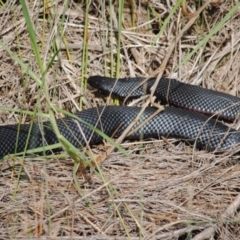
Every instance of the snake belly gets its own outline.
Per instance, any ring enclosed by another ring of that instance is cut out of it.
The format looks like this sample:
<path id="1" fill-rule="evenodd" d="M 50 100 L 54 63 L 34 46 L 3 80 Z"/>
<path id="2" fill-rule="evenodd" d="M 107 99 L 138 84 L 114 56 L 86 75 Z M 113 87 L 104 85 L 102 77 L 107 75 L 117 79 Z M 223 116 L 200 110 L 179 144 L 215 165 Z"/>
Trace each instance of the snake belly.
<path id="1" fill-rule="evenodd" d="M 155 113 L 156 109 L 152 107 L 147 107 L 133 128 L 142 125 L 138 130 L 125 138 L 134 140 L 141 139 L 167 137 L 172 137 L 185 140 L 196 143 L 196 145 L 210 151 L 223 151 L 230 150 L 240 144 L 240 132 L 229 128 L 217 120 L 196 112 L 174 107 L 167 107 L 162 111 L 149 120 L 149 117 Z M 71 117 L 67 117 L 57 120 L 57 125 L 60 132 L 71 144 L 78 148 L 83 146 L 96 144 L 102 141 L 102 136 L 95 132 L 90 126 L 93 126 L 100 130 L 108 136 L 118 137 L 129 125 L 137 116 L 142 109 L 138 107 L 116 106 L 108 106 L 88 109 L 75 114 L 81 121 Z M 28 150 L 49 145 L 59 143 L 57 136 L 54 132 L 50 122 L 41 123 L 6 125 L 0 126 L 0 159 L 9 154 L 19 153 Z M 171 86 L 169 91 L 169 81 L 167 78 L 164 84 L 157 87 L 156 95 L 164 100 L 168 100 L 165 92 L 165 97 L 160 95 L 167 89 L 170 102 L 178 102 L 177 106 L 182 106 L 189 109 L 197 108 L 197 111 L 211 113 L 217 109 L 216 114 L 224 113 L 223 117 L 229 119 L 236 117 L 239 109 L 239 99 L 233 96 L 208 90 L 205 94 L 212 99 L 217 96 L 218 102 L 223 99 L 224 103 L 204 105 L 202 100 L 206 97 L 200 97 L 202 89 L 198 87 L 193 89 L 198 95 L 197 107 L 190 104 L 192 96 L 188 99 L 190 93 L 181 95 L 183 102 L 179 103 L 179 95 L 178 89 L 185 90 L 193 87 L 175 81 L 171 81 L 176 84 Z M 124 97 L 136 88 L 132 93 L 130 97 L 136 97 L 144 94 L 145 88 L 141 87 L 135 88 L 139 85 L 141 79 L 130 79 L 127 83 L 125 78 L 117 82 L 105 77 L 96 76 L 88 78 L 91 86 L 96 87 L 105 92 L 113 91 L 113 93 Z M 155 79 L 151 79 L 147 84 L 146 92 L 153 84 Z M 50 151 L 45 151 L 46 155 Z M 222 109 L 223 105 L 226 109 Z M 146 118 L 149 121 L 145 122 Z M 39 153 L 44 155 L 44 152 Z M 160 84 L 164 83 L 162 80 Z"/>

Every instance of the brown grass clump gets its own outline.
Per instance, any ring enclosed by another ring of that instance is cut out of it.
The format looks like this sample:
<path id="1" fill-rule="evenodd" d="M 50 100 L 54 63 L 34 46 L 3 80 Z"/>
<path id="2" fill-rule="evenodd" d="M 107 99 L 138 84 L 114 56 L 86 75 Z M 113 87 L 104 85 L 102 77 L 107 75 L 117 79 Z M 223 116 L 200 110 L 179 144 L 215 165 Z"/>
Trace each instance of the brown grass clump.
<path id="1" fill-rule="evenodd" d="M 23 159 L 9 159 L 0 163 L 1 172 L 0 181 L 0 239 L 158 239 L 238 239 L 240 234 L 240 225 L 239 216 L 240 166 L 237 155 L 230 151 L 219 155 L 198 150 L 174 139 L 155 140 L 150 141 L 126 142 L 122 144 L 128 155 L 115 151 L 111 153 L 96 172 L 90 171 L 86 177 L 79 176 L 74 182 L 73 160 L 65 157 L 53 157 L 47 160 L 40 157 Z M 86 88 L 86 78 L 91 75 L 126 76 L 149 76 L 161 74 L 205 87 L 237 95 L 239 91 L 240 54 L 239 50 L 240 28 L 240 9 L 231 10 L 238 4 L 233 1 L 166 1 L 130 1 L 123 4 L 121 0 L 113 2 L 91 1 L 56 1 L 30 1 L 26 3 L 33 24 L 38 47 L 43 65 L 47 69 L 45 78 L 50 98 L 52 104 L 70 112 L 105 104 L 105 99 L 96 97 L 90 89 Z M 33 111 L 48 112 L 49 108 L 43 89 L 29 76 L 29 72 L 21 67 L 17 61 L 0 44 L 0 91 L 1 107 Z M 23 63 L 40 78 L 41 72 L 32 48 L 24 15 L 19 1 L 0 2 L 0 38 Z M 1 110 L 0 115 L 0 124 L 7 124 L 19 122 L 29 122 L 30 116 L 12 111 Z M 108 148 L 108 144 L 103 144 L 92 148 L 93 153 L 98 156 Z M 122 25 L 118 22 L 122 13 Z M 60 112 L 56 117 L 62 117 Z M 175 6 L 180 2 L 180 7 Z"/>

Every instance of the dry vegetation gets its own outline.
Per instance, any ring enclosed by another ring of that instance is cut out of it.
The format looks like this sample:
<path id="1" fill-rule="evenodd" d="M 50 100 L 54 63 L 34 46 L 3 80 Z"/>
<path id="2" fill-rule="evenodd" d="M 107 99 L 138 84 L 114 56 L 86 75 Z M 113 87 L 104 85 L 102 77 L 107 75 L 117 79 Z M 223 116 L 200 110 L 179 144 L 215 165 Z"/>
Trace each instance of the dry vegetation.
<path id="1" fill-rule="evenodd" d="M 174 139 L 148 142 L 125 142 L 121 145 L 130 154 L 126 156 L 119 152 L 114 152 L 102 163 L 100 173 L 89 173 L 87 180 L 78 175 L 77 185 L 73 178 L 73 159 L 52 157 L 49 161 L 41 158 L 9 159 L 0 163 L 0 239 L 32 238 L 49 239 L 204 239 L 238 239 L 240 232 L 240 215 L 238 211 L 240 184 L 240 166 L 237 155 L 229 152 L 219 155 L 198 150 Z M 206 38 L 238 1 L 186 1 L 173 14 L 168 22 L 167 18 L 175 6 L 176 1 L 127 1 L 123 8 L 123 19 L 121 32 L 119 30 L 119 6 L 121 2 L 115 1 L 113 5 L 96 0 L 89 3 L 89 10 L 83 1 L 48 1 L 28 1 L 27 5 L 34 28 L 39 49 L 44 67 L 50 65 L 46 75 L 46 81 L 52 103 L 70 112 L 104 104 L 105 100 L 97 97 L 86 86 L 86 78 L 91 75 L 134 76 L 148 76 L 162 74 L 191 83 L 237 95 L 239 91 L 240 55 L 239 51 L 240 29 L 240 9 L 234 12 L 207 42 L 198 48 L 202 39 Z M 11 109 L 34 110 L 48 112 L 48 106 L 43 92 L 38 85 L 18 63 L 0 45 L 0 105 Z M 40 76 L 39 66 L 33 53 L 27 27 L 21 6 L 17 0 L 3 2 L 0 11 L 0 39 L 36 74 Z M 30 121 L 27 115 L 1 110 L 0 115 L 0 123 L 5 124 Z M 108 145 L 104 144 L 91 149 L 97 157 Z M 193 50 L 197 51 L 182 65 L 178 66 Z"/>

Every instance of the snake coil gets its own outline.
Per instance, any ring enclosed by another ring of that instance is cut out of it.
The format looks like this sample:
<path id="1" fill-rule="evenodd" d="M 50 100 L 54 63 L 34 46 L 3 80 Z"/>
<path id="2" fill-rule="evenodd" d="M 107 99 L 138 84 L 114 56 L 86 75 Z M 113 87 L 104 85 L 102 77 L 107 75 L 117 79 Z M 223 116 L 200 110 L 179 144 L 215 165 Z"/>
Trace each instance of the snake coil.
<path id="1" fill-rule="evenodd" d="M 126 139 L 139 139 L 140 136 L 146 138 L 173 137 L 194 142 L 200 147 L 210 151 L 226 151 L 240 145 L 240 132 L 229 128 L 217 120 L 208 116 L 214 114 L 219 117 L 229 120 L 235 120 L 240 110 L 240 99 L 231 95 L 206 89 L 188 84 L 185 84 L 173 79 L 163 78 L 160 81 L 154 94 L 163 101 L 179 107 L 169 106 L 152 118 Z M 80 118 L 83 122 L 69 116 L 61 119 L 57 119 L 57 125 L 61 134 L 72 144 L 77 148 L 89 144 L 95 144 L 101 141 L 102 137 L 88 126 L 91 125 L 103 131 L 106 135 L 110 136 L 114 133 L 117 138 L 136 117 L 142 108 L 137 107 L 119 106 L 108 106 L 104 107 L 92 108 L 76 113 L 76 117 Z M 53 130 L 50 122 L 44 122 L 41 124 L 6 125 L 0 126 L 0 159 L 6 155 L 21 152 L 31 149 L 51 145 L 59 142 L 57 137 Z M 131 97 L 138 97 L 149 91 L 155 80 L 154 78 L 148 80 L 145 86 L 138 86 L 143 78 L 120 79 L 116 80 L 110 78 L 97 76 L 93 76 L 88 79 L 89 84 L 103 92 L 110 92 L 121 97 L 125 97 L 131 93 Z M 148 106 L 133 128 L 137 127 L 152 115 L 157 109 Z M 198 112 L 206 113 L 208 115 L 204 115 Z"/>

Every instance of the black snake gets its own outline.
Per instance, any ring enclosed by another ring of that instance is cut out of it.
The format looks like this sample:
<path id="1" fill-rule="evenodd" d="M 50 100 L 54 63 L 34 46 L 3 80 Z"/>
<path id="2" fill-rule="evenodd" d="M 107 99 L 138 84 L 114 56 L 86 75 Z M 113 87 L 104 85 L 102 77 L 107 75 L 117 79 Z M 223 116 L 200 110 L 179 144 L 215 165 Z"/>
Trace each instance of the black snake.
<path id="1" fill-rule="evenodd" d="M 146 122 L 145 121 L 157 110 L 153 107 L 147 107 L 133 128 L 142 125 L 137 131 L 126 138 L 129 139 L 150 138 L 169 137 L 173 137 L 194 142 L 200 147 L 210 151 L 223 151 L 232 149 L 240 144 L 240 133 L 234 129 L 230 129 L 215 118 L 210 118 L 206 115 L 215 115 L 218 117 L 229 120 L 235 120 L 240 112 L 240 98 L 235 97 L 227 94 L 206 89 L 200 87 L 182 83 L 174 79 L 162 78 L 159 83 L 156 89 L 155 94 L 160 100 L 175 106 L 168 106 L 161 112 Z M 24 124 L 6 125 L 0 126 L 0 159 L 6 155 L 17 153 L 27 150 L 58 143 L 59 141 L 53 130 L 50 122 L 44 122 L 41 124 Z M 117 106 L 109 106 L 105 107 L 91 108 L 74 114 L 87 123 L 99 129 L 107 135 L 117 137 L 123 132 L 136 117 L 142 108 L 138 107 Z M 137 78 L 121 79 L 115 80 L 110 78 L 98 76 L 93 76 L 88 79 L 88 82 L 92 87 L 97 88 L 101 91 L 113 94 L 123 98 L 129 94 L 133 97 L 138 97 L 148 92 L 156 80 L 153 78 L 149 79 L 144 86 L 138 86 L 144 78 Z M 57 120 L 57 125 L 61 134 L 72 144 L 76 147 L 85 146 L 87 143 L 91 145 L 101 141 L 102 137 L 86 124 L 68 116 Z M 207 114 L 203 116 L 200 112 Z"/>

